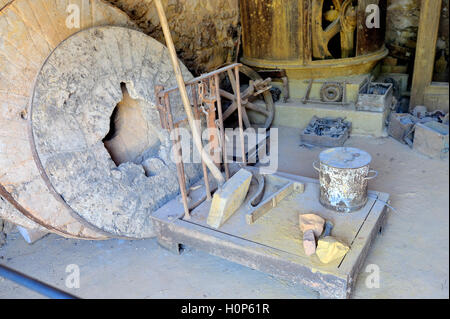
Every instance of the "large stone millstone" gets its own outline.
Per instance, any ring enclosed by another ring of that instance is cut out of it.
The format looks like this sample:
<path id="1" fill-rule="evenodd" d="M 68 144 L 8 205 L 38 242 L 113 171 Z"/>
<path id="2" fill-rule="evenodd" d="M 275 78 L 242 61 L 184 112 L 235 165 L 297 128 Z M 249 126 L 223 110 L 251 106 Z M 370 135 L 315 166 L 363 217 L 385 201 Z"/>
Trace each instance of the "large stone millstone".
<path id="1" fill-rule="evenodd" d="M 34 87 L 34 80 L 45 60 L 60 43 L 71 35 L 81 30 L 95 26 L 110 25 L 133 27 L 134 25 L 125 13 L 101 0 L 73 0 L 69 1 L 51 0 L 21 0 L 7 1 L 3 0 L 0 4 L 0 195 L 11 203 L 10 210 L 0 210 L 0 217 L 22 225 L 22 218 L 29 227 L 44 226 L 50 231 L 66 237 L 73 237 L 87 239 L 107 239 L 110 235 L 86 222 L 50 190 L 43 179 L 33 157 L 31 146 L 27 132 L 29 115 L 27 111 L 31 94 Z M 78 9 L 80 25 L 74 26 L 66 23 L 69 16 L 68 4 Z"/>
<path id="2" fill-rule="evenodd" d="M 35 156 L 50 187 L 54 189 L 74 211 L 91 224 L 109 233 L 135 238 L 146 238 L 154 235 L 150 214 L 176 195 L 179 191 L 175 165 L 171 159 L 171 145 L 167 131 L 161 129 L 159 116 L 155 103 L 154 85 L 175 86 L 176 82 L 167 48 L 152 38 L 138 31 L 119 27 L 97 27 L 82 31 L 70 37 L 58 46 L 44 64 L 37 78 L 30 108 L 30 124 L 35 147 Z M 133 128 L 127 130 L 127 117 L 113 120 L 120 123 L 126 138 L 120 138 L 121 132 L 115 132 L 118 143 L 109 141 L 110 146 L 118 145 L 120 150 L 123 144 L 138 145 L 141 151 L 124 163 L 114 163 L 103 141 L 110 131 L 111 118 L 117 105 L 125 103 L 130 97 L 139 103 L 132 103 L 132 113 L 140 114 L 144 121 L 135 116 L 128 126 Z M 175 95 L 172 100 L 174 117 L 179 118 L 185 115 L 180 101 Z M 199 170 L 193 165 L 186 165 L 186 175 L 191 182 L 197 179 Z M 193 78 L 185 66 L 181 66 L 185 81 Z M 125 87 L 129 95 L 125 98 L 123 91 Z"/>

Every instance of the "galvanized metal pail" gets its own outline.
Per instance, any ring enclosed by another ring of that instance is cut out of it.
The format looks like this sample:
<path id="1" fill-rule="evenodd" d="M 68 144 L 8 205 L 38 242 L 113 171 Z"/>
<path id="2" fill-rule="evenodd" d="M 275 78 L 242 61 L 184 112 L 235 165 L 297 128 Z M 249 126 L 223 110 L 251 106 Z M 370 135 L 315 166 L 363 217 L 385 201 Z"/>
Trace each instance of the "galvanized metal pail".
<path id="1" fill-rule="evenodd" d="M 347 213 L 363 208 L 367 202 L 367 184 L 368 180 L 376 177 L 378 173 L 374 170 L 370 170 L 369 165 L 371 161 L 370 154 L 360 149 L 347 147 L 337 147 L 328 149 L 320 153 L 319 157 L 320 167 L 317 167 L 317 161 L 313 162 L 313 167 L 319 172 L 320 190 L 320 202 L 324 207 L 338 211 Z"/>

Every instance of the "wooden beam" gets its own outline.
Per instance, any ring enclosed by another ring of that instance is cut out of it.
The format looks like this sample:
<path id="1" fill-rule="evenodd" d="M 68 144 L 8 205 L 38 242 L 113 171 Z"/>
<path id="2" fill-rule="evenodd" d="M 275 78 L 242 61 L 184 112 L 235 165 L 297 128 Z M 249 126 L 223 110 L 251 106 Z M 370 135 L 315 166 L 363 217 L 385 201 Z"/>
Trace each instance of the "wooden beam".
<path id="1" fill-rule="evenodd" d="M 436 0 L 430 1 L 422 1 L 420 13 L 420 17 L 417 42 L 413 77 L 410 104 L 410 109 L 414 108 L 417 105 L 423 105 L 425 89 L 431 84 L 433 73 L 437 38 L 441 11 L 442 0 Z"/>

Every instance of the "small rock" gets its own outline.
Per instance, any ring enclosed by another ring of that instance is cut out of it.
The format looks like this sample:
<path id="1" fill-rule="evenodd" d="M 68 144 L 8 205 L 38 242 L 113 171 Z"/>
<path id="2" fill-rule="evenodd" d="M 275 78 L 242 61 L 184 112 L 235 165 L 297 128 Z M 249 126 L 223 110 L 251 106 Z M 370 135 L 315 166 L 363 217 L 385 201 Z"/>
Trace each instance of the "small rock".
<path id="1" fill-rule="evenodd" d="M 309 230 L 303 233 L 303 244 L 304 250 L 306 255 L 309 256 L 313 255 L 316 251 L 316 243 L 314 234 L 313 230 Z"/>
<path id="2" fill-rule="evenodd" d="M 326 264 L 343 257 L 349 250 L 348 246 L 340 242 L 336 239 L 330 236 L 328 236 L 321 239 L 319 239 L 316 251 L 316 253 L 319 258 L 321 262 Z"/>
<path id="3" fill-rule="evenodd" d="M 304 233 L 309 230 L 313 230 L 315 236 L 318 237 L 320 236 L 323 230 L 324 225 L 325 221 L 323 218 L 317 215 L 313 214 L 303 214 L 299 215 L 299 223 L 301 231 Z"/>

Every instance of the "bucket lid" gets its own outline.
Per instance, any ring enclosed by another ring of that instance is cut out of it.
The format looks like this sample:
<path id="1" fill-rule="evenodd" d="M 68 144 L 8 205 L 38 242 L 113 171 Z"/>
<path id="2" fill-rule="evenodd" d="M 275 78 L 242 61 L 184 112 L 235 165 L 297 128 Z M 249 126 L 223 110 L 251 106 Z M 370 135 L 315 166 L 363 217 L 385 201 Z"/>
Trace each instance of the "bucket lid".
<path id="1" fill-rule="evenodd" d="M 371 155 L 364 151 L 356 148 L 346 147 L 337 147 L 328 149 L 320 153 L 319 158 L 321 163 L 334 167 L 339 168 L 359 168 L 368 165 L 371 161 Z"/>

